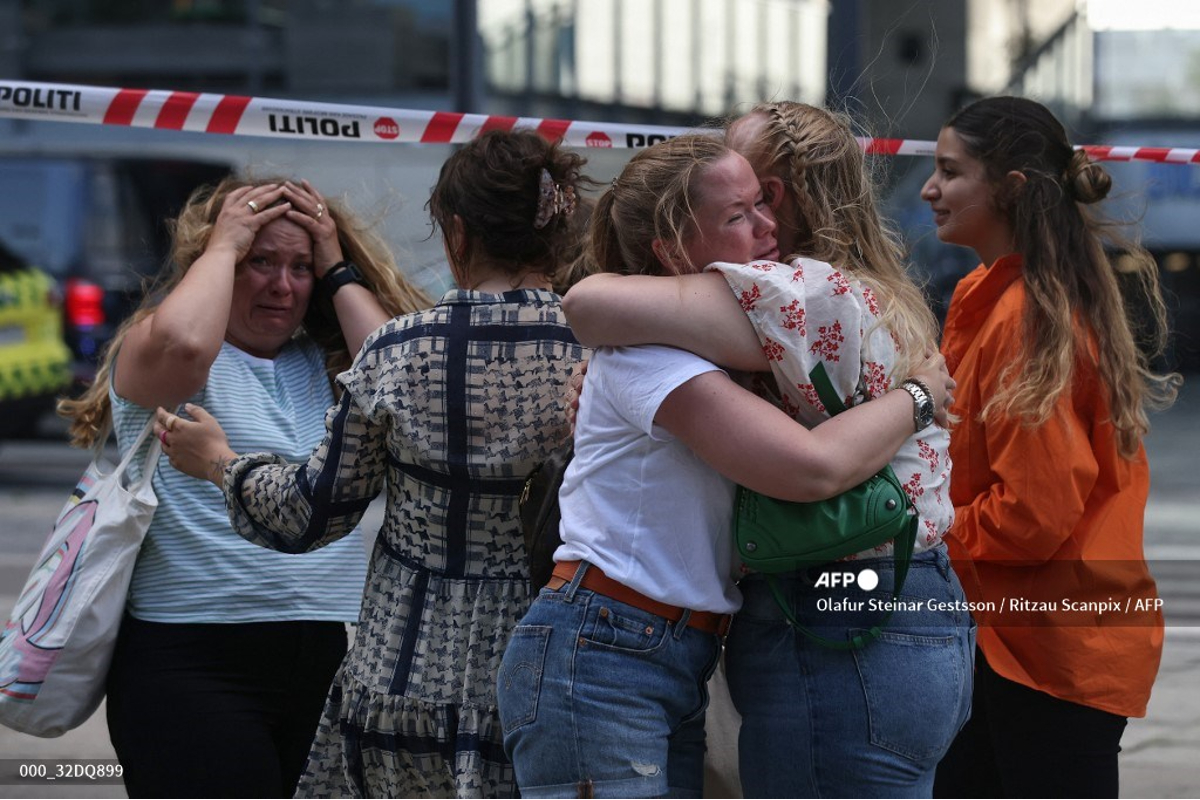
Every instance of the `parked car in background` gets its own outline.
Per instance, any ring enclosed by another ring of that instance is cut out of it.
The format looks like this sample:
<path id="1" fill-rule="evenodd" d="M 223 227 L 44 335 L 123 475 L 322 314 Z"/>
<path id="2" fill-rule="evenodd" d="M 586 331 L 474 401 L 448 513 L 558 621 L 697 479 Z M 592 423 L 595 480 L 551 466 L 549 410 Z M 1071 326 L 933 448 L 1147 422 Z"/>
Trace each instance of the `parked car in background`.
<path id="1" fill-rule="evenodd" d="M 52 407 L 56 396 L 70 388 L 72 379 L 71 364 L 72 356 L 62 337 L 61 299 L 55 280 L 44 272 L 31 266 L 0 243 L 0 439 L 17 438 L 36 433 L 37 419 Z"/>
<path id="2" fill-rule="evenodd" d="M 93 378 L 99 356 L 119 325 L 138 305 L 146 279 L 154 277 L 165 263 L 169 239 L 164 220 L 174 216 L 197 186 L 218 181 L 232 170 L 228 163 L 170 158 L 19 154 L 0 154 L 0 239 L 21 259 L 51 276 L 62 298 L 62 335 L 71 354 L 70 375 L 76 389 Z"/>

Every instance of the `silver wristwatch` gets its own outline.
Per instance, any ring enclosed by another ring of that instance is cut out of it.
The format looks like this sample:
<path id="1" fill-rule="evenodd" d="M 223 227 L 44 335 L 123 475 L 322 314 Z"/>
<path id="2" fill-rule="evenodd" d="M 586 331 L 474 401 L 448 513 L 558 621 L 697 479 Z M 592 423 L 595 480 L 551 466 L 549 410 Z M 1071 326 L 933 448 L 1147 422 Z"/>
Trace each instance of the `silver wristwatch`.
<path id="1" fill-rule="evenodd" d="M 915 431 L 919 432 L 925 429 L 934 421 L 935 413 L 935 407 L 932 394 L 928 387 L 921 381 L 914 378 L 909 378 L 900 383 L 900 388 L 908 392 L 914 400 L 914 421 Z"/>

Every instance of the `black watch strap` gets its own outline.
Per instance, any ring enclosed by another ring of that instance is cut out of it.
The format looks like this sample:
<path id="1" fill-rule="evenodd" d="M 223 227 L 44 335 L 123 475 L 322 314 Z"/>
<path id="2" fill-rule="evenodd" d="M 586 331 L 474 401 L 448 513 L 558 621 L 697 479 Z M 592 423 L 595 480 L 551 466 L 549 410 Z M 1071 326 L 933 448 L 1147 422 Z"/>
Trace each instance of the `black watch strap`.
<path id="1" fill-rule="evenodd" d="M 365 280 L 357 265 L 350 261 L 345 260 L 335 264 L 327 270 L 325 274 L 320 280 L 320 284 L 328 295 L 332 296 L 343 286 L 350 283 L 356 283 L 366 286 Z"/>

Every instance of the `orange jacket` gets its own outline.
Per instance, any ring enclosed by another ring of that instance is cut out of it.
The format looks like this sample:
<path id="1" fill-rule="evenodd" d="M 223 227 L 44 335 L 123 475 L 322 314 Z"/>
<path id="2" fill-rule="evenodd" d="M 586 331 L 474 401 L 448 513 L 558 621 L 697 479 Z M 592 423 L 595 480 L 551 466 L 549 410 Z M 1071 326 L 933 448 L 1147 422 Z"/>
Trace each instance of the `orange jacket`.
<path id="1" fill-rule="evenodd" d="M 1020 351 L 1025 295 L 1019 254 L 1000 258 L 990 269 L 983 264 L 958 283 L 947 314 L 942 350 L 958 386 L 952 411 L 961 418 L 951 437 L 952 476 L 950 493 L 956 516 L 946 541 L 979 625 L 978 643 L 992 668 L 1002 676 L 1050 695 L 1122 716 L 1143 717 L 1161 657 L 1163 623 L 1155 585 L 1143 558 L 1143 518 L 1149 486 L 1149 469 L 1143 447 L 1132 460 L 1121 457 L 1107 407 L 1107 395 L 1089 358 L 1077 359 L 1073 379 L 1046 422 L 1033 428 L 1012 417 L 994 414 L 986 424 L 979 417 L 988 399 L 997 394 L 1004 369 Z"/>

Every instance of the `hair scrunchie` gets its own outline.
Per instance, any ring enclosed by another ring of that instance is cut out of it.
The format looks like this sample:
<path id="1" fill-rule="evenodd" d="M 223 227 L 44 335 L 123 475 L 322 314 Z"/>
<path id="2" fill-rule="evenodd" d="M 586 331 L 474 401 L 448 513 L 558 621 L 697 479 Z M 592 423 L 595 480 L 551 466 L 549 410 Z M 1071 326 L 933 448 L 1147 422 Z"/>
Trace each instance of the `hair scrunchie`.
<path id="1" fill-rule="evenodd" d="M 543 168 L 540 175 L 538 204 L 534 222 L 534 229 L 541 229 L 546 227 L 555 216 L 561 213 L 565 217 L 572 216 L 577 204 L 574 186 L 569 186 L 564 189 L 561 185 L 555 183 L 553 178 L 547 169 Z"/>

